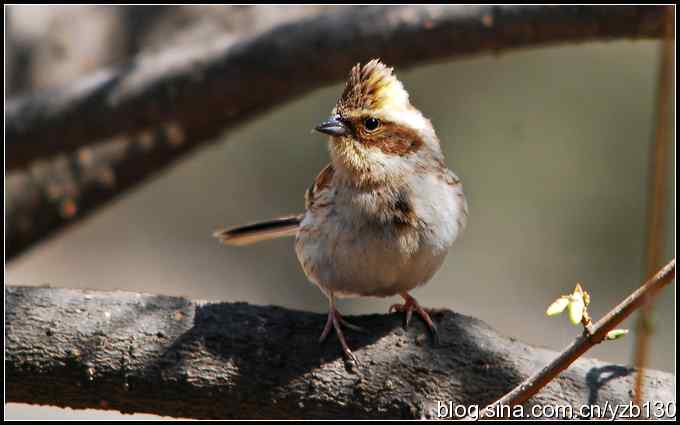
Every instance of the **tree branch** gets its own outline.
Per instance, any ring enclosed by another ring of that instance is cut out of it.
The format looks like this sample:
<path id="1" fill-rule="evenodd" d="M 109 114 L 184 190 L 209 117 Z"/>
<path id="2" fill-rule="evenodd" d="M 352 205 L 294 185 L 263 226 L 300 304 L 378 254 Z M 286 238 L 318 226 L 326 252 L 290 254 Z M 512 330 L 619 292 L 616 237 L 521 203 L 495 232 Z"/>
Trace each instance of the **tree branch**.
<path id="1" fill-rule="evenodd" d="M 57 154 L 66 155 L 9 175 L 13 183 L 8 186 L 7 259 L 147 178 L 207 141 L 214 140 L 227 128 L 238 125 L 257 114 L 318 87 L 344 78 L 353 64 L 376 56 L 400 69 L 428 61 L 549 44 L 625 38 L 657 38 L 663 33 L 663 7 L 653 6 L 438 6 L 396 6 L 344 7 L 335 13 L 329 13 L 276 27 L 271 31 L 233 43 L 219 40 L 191 51 L 171 49 L 157 56 L 140 58 L 124 66 L 106 69 L 65 87 L 7 101 L 6 108 L 6 165 L 9 171 L 24 167 L 35 160 Z M 88 144 L 92 149 L 75 153 Z M 161 134 L 160 141 L 148 135 Z"/>
<path id="2" fill-rule="evenodd" d="M 347 340 L 362 363 L 356 369 L 345 363 L 334 339 L 319 347 L 317 340 L 325 320 L 325 315 L 238 303 L 207 303 L 172 297 L 120 292 L 98 292 L 66 289 L 6 286 L 5 363 L 7 401 L 85 408 L 98 408 L 196 418 L 403 418 L 436 417 L 438 401 L 462 405 L 486 405 L 501 396 L 556 354 L 500 335 L 477 319 L 446 311 L 434 316 L 440 332 L 440 345 L 433 347 L 426 327 L 417 320 L 404 332 L 401 314 L 353 317 L 351 321 L 371 331 L 367 334 L 350 333 Z M 616 404 L 630 402 L 633 369 L 582 357 L 527 403 L 532 404 Z M 656 401 L 675 401 L 674 375 L 646 369 L 644 396 Z"/>
<path id="3" fill-rule="evenodd" d="M 157 56 L 140 58 L 126 65 L 100 71 L 69 86 L 8 101 L 6 107 L 7 168 L 12 169 L 24 166 L 38 158 L 61 153 L 124 133 L 133 133 L 168 122 L 175 122 L 185 129 L 202 129 L 203 136 L 214 137 L 227 125 L 242 122 L 244 117 L 344 77 L 355 62 L 381 56 L 388 64 L 404 67 L 425 61 L 456 57 L 473 53 L 494 52 L 515 48 L 562 42 L 578 42 L 601 39 L 661 37 L 663 28 L 663 7 L 555 6 L 375 6 L 371 7 L 346 7 L 337 12 L 282 25 L 266 33 L 234 43 L 221 41 L 192 50 L 166 51 Z"/>
<path id="4" fill-rule="evenodd" d="M 586 328 L 583 334 L 574 341 L 552 361 L 498 400 L 489 406 L 492 411 L 496 405 L 514 405 L 523 403 L 538 392 L 587 351 L 604 340 L 608 332 L 613 329 L 634 311 L 650 299 L 654 297 L 658 291 L 671 282 L 675 277 L 675 259 L 673 259 L 633 293 L 624 300 L 601 319 L 594 326 Z M 636 405 L 640 401 L 635 395 Z M 643 384 L 636 379 L 641 388 Z"/>

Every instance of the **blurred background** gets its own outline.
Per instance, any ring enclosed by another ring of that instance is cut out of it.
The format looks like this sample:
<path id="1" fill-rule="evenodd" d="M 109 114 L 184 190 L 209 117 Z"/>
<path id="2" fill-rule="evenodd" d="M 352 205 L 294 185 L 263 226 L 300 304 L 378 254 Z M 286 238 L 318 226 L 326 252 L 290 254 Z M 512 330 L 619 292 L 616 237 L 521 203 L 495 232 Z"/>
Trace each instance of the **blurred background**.
<path id="1" fill-rule="evenodd" d="M 547 318 L 543 312 L 557 296 L 571 292 L 578 281 L 592 294 L 591 314 L 596 320 L 635 289 L 644 278 L 650 148 L 653 139 L 659 41 L 621 41 L 561 46 L 482 56 L 395 71 L 410 93 L 412 101 L 432 121 L 442 141 L 449 166 L 462 178 L 470 208 L 469 226 L 432 282 L 413 293 L 424 306 L 443 307 L 482 319 L 502 333 L 536 345 L 561 350 L 580 332 L 563 317 Z M 326 118 L 343 88 L 340 83 L 316 91 L 246 123 L 100 211 L 6 264 L 5 284 L 138 291 L 203 299 L 281 305 L 289 308 L 325 312 L 327 304 L 317 288 L 308 283 L 296 260 L 291 238 L 243 248 L 223 247 L 210 236 L 214 229 L 302 211 L 304 191 L 328 160 L 325 137 L 310 132 L 314 125 Z M 175 6 L 131 7 L 101 6 L 10 6 L 5 12 L 7 96 L 19 95 L 35 89 L 62 85 L 104 66 L 125 62 L 130 56 L 230 34 L 236 38 L 267 29 L 283 21 L 326 11 L 330 6 Z M 675 371 L 674 283 L 658 296 L 654 313 L 649 366 L 666 371 Z M 7 404 L 5 418 L 155 418 L 151 416 Z M 669 158 L 666 194 L 664 263 L 674 256 L 675 198 L 674 162 Z M 587 356 L 631 365 L 635 338 L 631 336 L 595 347 Z M 394 299 L 340 300 L 339 309 L 346 314 L 385 312 Z M 634 330 L 634 317 L 622 325 Z"/>

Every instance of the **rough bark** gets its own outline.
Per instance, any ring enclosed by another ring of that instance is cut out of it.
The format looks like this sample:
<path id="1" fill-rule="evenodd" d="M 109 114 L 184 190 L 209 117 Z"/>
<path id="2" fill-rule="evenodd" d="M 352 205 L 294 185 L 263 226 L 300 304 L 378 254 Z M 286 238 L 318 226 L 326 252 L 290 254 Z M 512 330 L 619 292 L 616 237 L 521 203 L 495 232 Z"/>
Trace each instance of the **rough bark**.
<path id="1" fill-rule="evenodd" d="M 9 175 L 6 254 L 9 259 L 33 244 L 145 180 L 190 151 L 257 114 L 318 87 L 344 78 L 353 64 L 376 56 L 401 69 L 427 61 L 450 59 L 477 53 L 499 52 L 510 49 L 551 44 L 627 38 L 659 38 L 663 29 L 663 6 L 451 6 L 397 6 L 345 7 L 338 11 L 284 24 L 264 33 L 235 42 L 230 38 L 191 49 L 170 49 L 158 55 L 139 58 L 126 65 L 107 69 L 67 86 L 8 101 L 6 105 L 6 166 L 13 171 L 43 157 L 44 161 Z M 60 153 L 57 159 L 44 159 Z"/>
<path id="2" fill-rule="evenodd" d="M 74 408 L 98 408 L 196 418 L 416 418 L 436 416 L 437 400 L 467 405 L 488 405 L 557 355 L 553 351 L 531 346 L 499 334 L 479 320 L 446 310 L 434 316 L 441 333 L 439 345 L 434 347 L 424 325 L 415 319 L 407 331 L 402 330 L 402 318 L 399 314 L 352 317 L 348 320 L 369 330 L 366 334 L 348 332 L 348 341 L 362 364 L 355 366 L 345 363 L 334 337 L 322 345 L 317 344 L 326 316 L 271 306 L 255 306 L 242 303 L 208 303 L 173 297 L 121 292 L 101 292 L 64 289 L 6 286 L 5 363 L 7 401 L 66 406 Z M 627 367 L 582 357 L 525 405 L 628 404 L 635 373 Z M 672 374 L 647 369 L 644 392 L 646 399 L 665 402 L 676 401 Z"/>

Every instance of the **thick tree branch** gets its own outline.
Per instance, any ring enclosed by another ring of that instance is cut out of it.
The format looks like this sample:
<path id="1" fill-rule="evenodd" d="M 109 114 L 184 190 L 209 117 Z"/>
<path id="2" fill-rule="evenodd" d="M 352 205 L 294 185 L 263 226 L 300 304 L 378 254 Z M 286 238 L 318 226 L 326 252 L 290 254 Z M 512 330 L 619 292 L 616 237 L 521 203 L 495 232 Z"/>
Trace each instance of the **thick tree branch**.
<path id="1" fill-rule="evenodd" d="M 440 346 L 433 346 L 424 324 L 415 320 L 408 331 L 403 331 L 401 314 L 353 317 L 351 321 L 371 331 L 367 334 L 349 333 L 348 340 L 362 364 L 355 368 L 343 362 L 340 349 L 333 338 L 323 346 L 316 344 L 325 320 L 324 315 L 237 303 L 205 303 L 180 298 L 120 292 L 101 292 L 64 289 L 6 286 L 5 363 L 7 401 L 87 408 L 99 408 L 197 418 L 359 418 L 408 418 L 435 417 L 438 401 L 482 406 L 492 402 L 554 357 L 556 353 L 501 336 L 477 319 L 446 311 L 434 317 L 440 331 Z M 567 404 L 578 407 L 583 404 L 629 403 L 634 374 L 630 368 L 582 358 L 526 403 L 533 404 Z M 645 398 L 656 401 L 675 401 L 674 376 L 646 369 Z"/>
<path id="2" fill-rule="evenodd" d="M 75 155 L 61 155 L 54 159 L 37 161 L 25 172 L 9 173 L 6 178 L 6 219 L 5 250 L 6 259 L 10 259 L 37 242 L 63 227 L 73 223 L 128 189 L 136 186 L 191 149 L 196 145 L 185 143 L 186 136 L 179 127 L 170 124 L 129 137 L 120 137 L 95 146 L 83 148 Z"/>
<path id="3" fill-rule="evenodd" d="M 224 131 L 265 110 L 318 87 L 344 78 L 353 63 L 377 56 L 400 69 L 428 61 L 549 44 L 628 38 L 657 38 L 663 33 L 663 8 L 655 6 L 399 6 L 343 7 L 339 11 L 282 25 L 268 32 L 235 43 L 219 40 L 192 50 L 169 50 L 157 56 L 140 58 L 124 66 L 108 69 L 64 87 L 6 102 L 6 167 L 13 170 L 50 155 L 63 154 L 58 158 L 9 175 L 6 254 L 8 258 L 149 177 L 202 143 L 216 138 Z M 73 153 L 87 144 L 93 146 L 85 152 Z M 160 134 L 160 139 L 149 135 Z"/>

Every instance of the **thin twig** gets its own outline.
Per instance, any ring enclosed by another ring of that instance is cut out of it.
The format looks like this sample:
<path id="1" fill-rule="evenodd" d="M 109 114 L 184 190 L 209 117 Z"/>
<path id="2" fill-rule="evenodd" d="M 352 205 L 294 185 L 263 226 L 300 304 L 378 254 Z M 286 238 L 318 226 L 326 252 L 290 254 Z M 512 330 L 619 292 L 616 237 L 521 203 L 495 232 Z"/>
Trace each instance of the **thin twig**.
<path id="1" fill-rule="evenodd" d="M 499 406 L 510 406 L 523 403 L 534 395 L 593 346 L 603 341 L 609 331 L 615 327 L 634 311 L 641 306 L 647 297 L 652 297 L 662 288 L 672 281 L 675 276 L 676 259 L 674 258 L 655 275 L 608 313 L 593 326 L 592 333 L 585 332 L 563 350 L 559 356 L 549 364 L 517 386 L 511 391 L 484 409 L 482 415 L 486 412 L 493 411 Z"/>
<path id="2" fill-rule="evenodd" d="M 674 60 L 674 30 L 675 6 L 666 6 L 665 35 L 663 41 L 659 67 L 658 81 L 655 140 L 652 147 L 652 155 L 648 213 L 647 258 L 645 276 L 650 276 L 659 266 L 661 254 L 664 243 L 664 224 L 665 182 L 667 178 L 667 163 L 668 127 L 669 111 L 672 93 L 672 84 Z M 637 321 L 637 338 L 634 364 L 638 370 L 643 370 L 647 362 L 649 347 L 649 338 L 651 331 L 651 315 L 653 308 L 653 302 L 645 301 Z M 636 379 L 635 392 L 635 403 L 639 405 L 642 399 L 643 374 L 638 374 Z"/>

